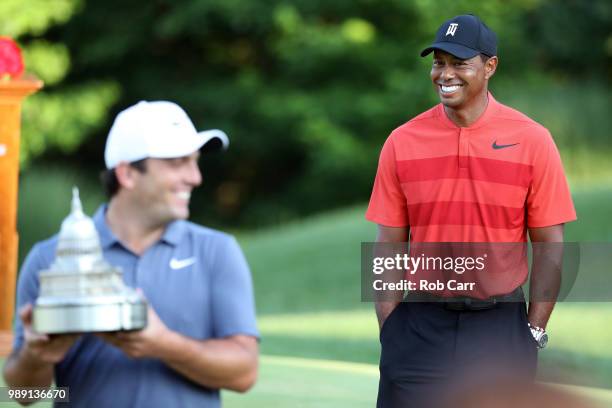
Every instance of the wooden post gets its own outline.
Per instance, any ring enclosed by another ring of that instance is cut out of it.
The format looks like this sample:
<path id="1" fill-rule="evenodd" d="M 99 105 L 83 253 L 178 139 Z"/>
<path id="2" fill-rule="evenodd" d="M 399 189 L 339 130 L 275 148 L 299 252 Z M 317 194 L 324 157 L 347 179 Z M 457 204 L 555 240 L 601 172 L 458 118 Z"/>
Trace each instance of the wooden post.
<path id="1" fill-rule="evenodd" d="M 5 80 L 0 80 L 0 356 L 5 356 L 9 354 L 12 346 L 12 320 L 14 314 L 18 251 L 17 214 L 20 132 L 20 121 L 21 105 L 24 98 L 40 89 L 43 85 L 42 81 L 32 77 L 22 77 L 17 79 Z"/>

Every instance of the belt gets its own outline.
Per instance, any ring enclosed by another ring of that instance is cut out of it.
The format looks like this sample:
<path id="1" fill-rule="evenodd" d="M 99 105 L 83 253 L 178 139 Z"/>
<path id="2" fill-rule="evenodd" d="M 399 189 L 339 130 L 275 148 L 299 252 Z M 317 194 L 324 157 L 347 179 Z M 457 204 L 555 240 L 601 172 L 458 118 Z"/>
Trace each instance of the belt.
<path id="1" fill-rule="evenodd" d="M 518 287 L 512 292 L 508 294 L 494 296 L 484 299 L 479 299 L 468 297 L 443 297 L 427 292 L 413 292 L 408 295 L 407 299 L 408 301 L 431 302 L 441 303 L 446 310 L 457 311 L 471 311 L 488 310 L 494 308 L 499 302 L 524 302 L 524 295 L 521 287 Z"/>

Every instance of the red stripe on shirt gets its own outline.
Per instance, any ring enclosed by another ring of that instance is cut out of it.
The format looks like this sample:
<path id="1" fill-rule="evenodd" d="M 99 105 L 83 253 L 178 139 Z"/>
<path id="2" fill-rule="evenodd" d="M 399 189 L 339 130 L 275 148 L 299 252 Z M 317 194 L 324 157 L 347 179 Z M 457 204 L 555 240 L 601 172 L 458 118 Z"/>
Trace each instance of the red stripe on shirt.
<path id="1" fill-rule="evenodd" d="M 528 193 L 528 189 L 520 186 L 504 184 L 497 184 L 484 181 L 479 181 L 467 179 L 442 179 L 438 180 L 430 180 L 414 182 L 401 183 L 402 190 L 407 204 L 417 204 L 423 202 L 436 202 L 440 201 L 459 202 L 476 202 L 484 204 L 505 206 L 510 207 L 523 207 Z"/>
<path id="2" fill-rule="evenodd" d="M 532 179 L 533 166 L 524 164 L 492 159 L 472 157 L 461 157 L 461 161 L 466 160 L 468 164 L 467 171 L 460 171 L 459 164 L 459 156 L 454 155 L 441 157 L 410 160 L 397 160 L 397 172 L 400 183 L 442 179 L 467 179 L 519 186 L 528 188 Z"/>
<path id="3" fill-rule="evenodd" d="M 410 231 L 411 239 L 417 242 L 522 242 L 526 241 L 526 227 L 523 226 L 512 229 L 488 228 L 483 226 L 473 225 L 467 227 L 464 225 L 450 225 L 433 225 L 411 226 Z"/>
<path id="4" fill-rule="evenodd" d="M 514 229 L 520 227 L 524 222 L 524 208 L 517 208 L 468 202 L 432 202 L 426 203 L 413 204 L 408 206 L 409 217 L 411 226 L 440 225 L 474 225 L 492 228 Z"/>

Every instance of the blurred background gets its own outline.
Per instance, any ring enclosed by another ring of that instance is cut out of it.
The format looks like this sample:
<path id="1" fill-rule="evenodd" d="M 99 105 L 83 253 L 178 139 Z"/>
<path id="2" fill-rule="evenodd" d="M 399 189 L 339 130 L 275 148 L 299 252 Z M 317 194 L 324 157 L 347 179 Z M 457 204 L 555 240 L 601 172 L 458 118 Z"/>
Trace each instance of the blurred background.
<path id="1" fill-rule="evenodd" d="M 227 393 L 227 406 L 372 406 L 377 390 L 378 330 L 371 304 L 360 302 L 360 242 L 374 240 L 375 228 L 363 219 L 381 146 L 391 130 L 438 102 L 428 77 L 432 58 L 420 58 L 417 53 L 432 40 L 438 25 L 452 16 L 468 12 L 477 14 L 498 34 L 500 66 L 490 86 L 496 99 L 527 114 L 550 130 L 560 150 L 571 185 L 580 221 L 566 227 L 568 241 L 612 242 L 612 118 L 610 114 L 612 67 L 612 3 L 607 0 L 493 0 L 478 2 L 462 0 L 272 0 L 268 1 L 236 0 L 3 0 L 0 4 L 0 34 L 14 37 L 23 49 L 27 70 L 45 81 L 45 88 L 24 103 L 19 208 L 20 260 L 35 242 L 55 233 L 68 210 L 71 185 L 77 184 L 90 215 L 104 199 L 98 180 L 107 132 L 116 113 L 139 100 L 169 99 L 183 105 L 198 129 L 219 128 L 230 134 L 231 146 L 227 153 L 205 155 L 201 162 L 205 184 L 192 195 L 192 220 L 237 234 L 253 270 L 262 342 L 261 380 L 246 397 Z M 612 385 L 612 305 L 605 303 L 560 304 L 550 323 L 551 346 L 541 353 L 541 380 L 598 388 L 574 388 L 612 403 Z"/>

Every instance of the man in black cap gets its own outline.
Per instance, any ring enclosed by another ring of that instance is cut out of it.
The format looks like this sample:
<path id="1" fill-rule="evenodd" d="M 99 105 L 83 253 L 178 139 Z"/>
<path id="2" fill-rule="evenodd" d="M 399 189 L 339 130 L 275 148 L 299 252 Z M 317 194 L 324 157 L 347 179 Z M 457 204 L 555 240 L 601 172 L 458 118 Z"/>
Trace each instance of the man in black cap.
<path id="1" fill-rule="evenodd" d="M 526 257 L 521 249 L 529 237 L 532 242 L 558 243 L 563 241 L 563 224 L 577 219 L 558 151 L 548 130 L 521 113 L 496 101 L 488 90 L 488 83 L 498 67 L 496 34 L 475 15 L 461 15 L 444 22 L 437 32 L 435 42 L 421 52 L 421 56 L 433 55 L 431 79 L 441 102 L 393 131 L 383 146 L 366 219 L 378 224 L 377 242 L 435 243 L 487 243 L 496 253 L 506 251 L 499 243 L 512 243 L 520 251 L 496 257 L 495 271 L 472 272 L 461 275 L 475 284 L 456 291 L 450 284 L 443 290 L 419 287 L 402 300 L 403 291 L 392 300 L 387 295 L 375 304 L 380 327 L 381 353 L 378 407 L 428 407 L 456 379 L 496 377 L 511 370 L 522 378 L 532 379 L 535 375 L 538 349 L 545 346 L 548 338 L 545 328 L 554 306 L 555 296 L 534 299 L 534 287 L 554 290 L 555 279 L 560 271 L 561 251 L 549 252 L 547 269 L 534 257 L 528 313 L 521 288 L 529 274 Z M 552 285 L 544 283 L 543 276 L 551 278 Z"/>

